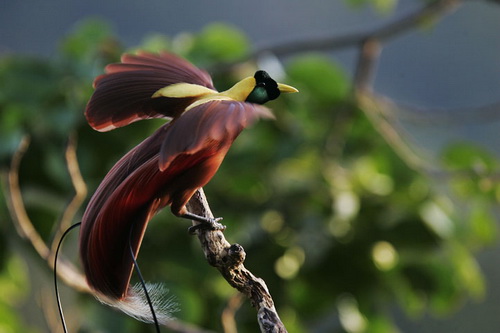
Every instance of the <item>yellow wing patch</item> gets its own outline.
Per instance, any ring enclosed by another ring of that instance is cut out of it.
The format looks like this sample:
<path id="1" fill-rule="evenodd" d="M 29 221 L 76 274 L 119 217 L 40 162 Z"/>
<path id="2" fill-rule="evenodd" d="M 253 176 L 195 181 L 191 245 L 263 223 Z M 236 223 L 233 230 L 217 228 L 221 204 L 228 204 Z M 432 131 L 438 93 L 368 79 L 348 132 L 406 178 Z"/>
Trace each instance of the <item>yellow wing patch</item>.
<path id="1" fill-rule="evenodd" d="M 200 85 L 187 83 L 177 83 L 165 87 L 160 89 L 153 94 L 151 98 L 165 97 L 174 98 L 197 97 L 201 97 L 206 95 L 215 94 L 219 93 L 216 91 Z"/>

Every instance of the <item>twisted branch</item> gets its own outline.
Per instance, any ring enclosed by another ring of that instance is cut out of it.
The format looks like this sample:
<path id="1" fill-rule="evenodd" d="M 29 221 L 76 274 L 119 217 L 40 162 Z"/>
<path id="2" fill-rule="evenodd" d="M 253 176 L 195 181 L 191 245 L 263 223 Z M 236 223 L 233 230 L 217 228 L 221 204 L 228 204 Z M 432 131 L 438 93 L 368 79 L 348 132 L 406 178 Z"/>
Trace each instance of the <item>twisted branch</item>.
<path id="1" fill-rule="evenodd" d="M 53 253 L 35 228 L 28 215 L 23 200 L 19 182 L 19 168 L 22 159 L 29 146 L 30 139 L 26 135 L 21 141 L 19 147 L 13 156 L 10 168 L 7 174 L 3 174 L 4 183 L 9 185 L 3 190 L 6 195 L 8 208 L 12 219 L 19 235 L 23 238 L 27 239 L 42 259 L 46 261 L 49 267 L 53 270 Z M 65 260 L 61 260 L 59 264 L 58 275 L 60 279 L 69 286 L 76 290 L 84 292 L 91 292 L 82 274 L 70 263 Z M 85 193 L 86 189 L 75 188 L 76 193 L 72 201 L 78 201 L 82 193 Z M 63 216 L 71 219 L 75 216 L 70 216 L 71 211 L 66 210 Z M 70 154 L 66 156 L 71 160 L 67 164 L 76 163 L 71 159 L 74 157 Z"/>
<path id="2" fill-rule="evenodd" d="M 202 229 L 197 229 L 197 235 L 208 263 L 218 269 L 221 274 L 232 287 L 235 288 L 246 296 L 257 310 L 257 318 L 262 333 L 283 333 L 287 332 L 276 311 L 273 300 L 266 285 L 264 280 L 253 275 L 243 264 L 246 256 L 244 249 L 240 244 L 231 244 L 226 240 L 222 231 L 210 231 Z M 203 189 L 199 189 L 191 199 L 187 206 L 189 211 L 195 214 L 209 218 L 214 218 L 204 193 Z"/>
<path id="3" fill-rule="evenodd" d="M 75 193 L 74 196 L 67 206 L 63 213 L 61 218 L 56 225 L 57 227 L 51 246 L 51 253 L 55 253 L 57 246 L 57 244 L 62 235 L 71 225 L 79 209 L 83 203 L 87 195 L 87 188 L 80 171 L 76 153 L 76 135 L 71 135 L 69 139 L 65 153 L 66 164 Z"/>

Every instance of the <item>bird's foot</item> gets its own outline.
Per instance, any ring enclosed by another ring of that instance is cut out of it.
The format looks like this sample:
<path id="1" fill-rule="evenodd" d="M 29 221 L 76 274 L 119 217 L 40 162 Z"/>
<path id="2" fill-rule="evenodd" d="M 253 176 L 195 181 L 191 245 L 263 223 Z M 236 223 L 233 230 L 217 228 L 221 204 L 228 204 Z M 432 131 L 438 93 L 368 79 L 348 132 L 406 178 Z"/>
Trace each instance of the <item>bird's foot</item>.
<path id="1" fill-rule="evenodd" d="M 199 223 L 188 228 L 188 232 L 191 234 L 195 234 L 197 230 L 223 231 L 226 229 L 226 226 L 218 222 L 223 219 L 222 217 L 214 218 L 210 218 L 204 217 L 190 213 L 182 214 L 182 217 L 195 221 Z"/>

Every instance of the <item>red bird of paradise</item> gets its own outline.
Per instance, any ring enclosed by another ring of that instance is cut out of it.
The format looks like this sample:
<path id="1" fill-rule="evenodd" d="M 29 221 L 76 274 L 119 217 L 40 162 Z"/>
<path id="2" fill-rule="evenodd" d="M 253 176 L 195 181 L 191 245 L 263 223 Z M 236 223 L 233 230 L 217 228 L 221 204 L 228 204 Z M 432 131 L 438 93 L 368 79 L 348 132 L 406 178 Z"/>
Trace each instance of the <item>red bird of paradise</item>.
<path id="1" fill-rule="evenodd" d="M 136 55 L 125 54 L 121 59 L 121 63 L 110 64 L 105 69 L 105 73 L 94 80 L 95 90 L 87 106 L 85 114 L 90 126 L 99 131 L 108 131 L 142 119 L 155 118 L 166 118 L 171 120 L 121 158 L 108 173 L 90 200 L 82 219 L 79 241 L 80 257 L 88 283 L 100 300 L 144 321 L 151 321 L 151 313 L 145 301 L 130 284 L 134 264 L 130 251 L 137 257 L 148 221 L 163 207 L 170 206 L 174 215 L 202 222 L 214 222 L 188 212 L 185 205 L 197 190 L 207 184 L 217 171 L 231 145 L 242 130 L 260 118 L 273 118 L 271 111 L 261 105 L 283 93 L 298 92 L 295 88 L 275 82 L 265 71 L 257 71 L 254 76 L 243 79 L 227 91 L 219 92 L 215 90 L 210 76 L 187 61 L 170 53 L 152 54 L 143 52 Z M 157 309 L 161 321 L 169 316 L 161 317 L 161 309 Z"/>

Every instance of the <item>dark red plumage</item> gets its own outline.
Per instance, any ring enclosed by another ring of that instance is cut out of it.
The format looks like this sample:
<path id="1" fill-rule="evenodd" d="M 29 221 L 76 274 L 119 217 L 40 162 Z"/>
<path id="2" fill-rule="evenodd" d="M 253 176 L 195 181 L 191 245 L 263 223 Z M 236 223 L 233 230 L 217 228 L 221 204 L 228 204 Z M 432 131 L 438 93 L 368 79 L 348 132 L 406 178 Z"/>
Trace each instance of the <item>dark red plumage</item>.
<path id="1" fill-rule="evenodd" d="M 128 250 L 130 228 L 134 228 L 132 243 L 133 250 L 137 254 L 147 222 L 157 211 L 167 205 L 171 205 L 172 211 L 176 216 L 186 212 L 184 206 L 198 188 L 206 185 L 216 172 L 231 144 L 244 127 L 248 126 L 260 116 L 270 116 L 264 107 L 242 102 L 213 101 L 188 111 L 187 114 L 165 125 L 122 158 L 111 170 L 101 184 L 91 200 L 83 217 L 80 242 L 80 249 L 87 278 L 91 286 L 103 294 L 120 298 L 125 296 L 133 266 Z"/>
<path id="2" fill-rule="evenodd" d="M 142 52 L 137 55 L 122 55 L 122 62 L 106 66 L 106 73 L 96 78 L 94 82 L 95 91 L 87 106 L 85 114 L 90 125 L 98 131 L 108 131 L 115 128 L 124 126 L 142 119 L 168 117 L 172 118 L 180 115 L 185 108 L 193 102 L 195 98 L 168 98 L 152 99 L 151 96 L 158 90 L 166 86 L 177 83 L 191 83 L 214 89 L 212 81 L 208 73 L 197 68 L 185 60 L 169 53 L 163 53 L 156 55 Z"/>
<path id="3" fill-rule="evenodd" d="M 260 117 L 269 118 L 273 116 L 268 109 L 260 105 L 230 100 L 214 100 L 206 102 L 185 111 L 186 107 L 194 102 L 197 98 L 150 98 L 158 89 L 177 83 L 192 83 L 213 89 L 210 77 L 186 61 L 170 54 L 154 55 L 143 53 L 137 56 L 125 55 L 120 64 L 113 64 L 106 67 L 106 73 L 95 80 L 95 92 L 88 104 L 86 114 L 89 124 L 97 130 L 109 130 L 142 119 L 159 117 L 174 118 L 118 161 L 106 176 L 91 199 L 83 216 L 80 237 L 80 256 L 89 285 L 108 302 L 126 302 L 130 292 L 129 283 L 133 268 L 133 263 L 129 250 L 129 234 L 133 251 L 137 255 L 147 224 L 154 214 L 169 204 L 173 213 L 180 216 L 186 213 L 185 205 L 197 189 L 207 184 L 216 172 L 234 140 L 242 130 Z"/>

